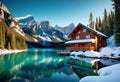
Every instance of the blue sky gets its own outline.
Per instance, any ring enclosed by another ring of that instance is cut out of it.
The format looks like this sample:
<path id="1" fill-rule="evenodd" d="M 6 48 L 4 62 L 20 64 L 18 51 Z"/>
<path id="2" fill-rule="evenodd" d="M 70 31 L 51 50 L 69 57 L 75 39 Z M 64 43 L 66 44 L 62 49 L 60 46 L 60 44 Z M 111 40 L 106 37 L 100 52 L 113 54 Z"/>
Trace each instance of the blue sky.
<path id="1" fill-rule="evenodd" d="M 75 23 L 76 26 L 79 22 L 84 24 L 87 25 L 88 23 L 90 11 L 91 12 L 93 13 L 94 20 L 97 17 L 103 17 L 104 8 L 106 8 L 108 12 L 111 10 L 112 10 L 112 4 L 111 0 L 1 0 L 8 8 L 10 12 L 11 12 L 13 16 L 18 17 L 24 16 L 30 14 L 34 16 L 35 18 L 35 20 L 40 21 L 48 20 L 52 26 L 56 25 L 56 24 L 60 26 L 66 26 L 70 24 L 71 23 Z"/>

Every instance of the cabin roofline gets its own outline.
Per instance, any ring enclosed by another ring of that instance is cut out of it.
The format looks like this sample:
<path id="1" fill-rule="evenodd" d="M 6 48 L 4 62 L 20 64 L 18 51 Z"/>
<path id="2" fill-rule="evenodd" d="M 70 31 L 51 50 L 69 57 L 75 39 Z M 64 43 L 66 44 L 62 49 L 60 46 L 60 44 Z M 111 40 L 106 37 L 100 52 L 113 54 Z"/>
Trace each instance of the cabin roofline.
<path id="1" fill-rule="evenodd" d="M 90 27 L 86 26 L 81 23 L 79 23 L 74 30 L 70 33 L 68 37 L 70 37 L 71 34 L 78 28 L 80 27 L 78 26 L 83 26 L 83 28 L 85 28 L 91 31 L 96 34 L 101 36 L 107 38 L 108 36 L 98 31 L 93 29 Z"/>

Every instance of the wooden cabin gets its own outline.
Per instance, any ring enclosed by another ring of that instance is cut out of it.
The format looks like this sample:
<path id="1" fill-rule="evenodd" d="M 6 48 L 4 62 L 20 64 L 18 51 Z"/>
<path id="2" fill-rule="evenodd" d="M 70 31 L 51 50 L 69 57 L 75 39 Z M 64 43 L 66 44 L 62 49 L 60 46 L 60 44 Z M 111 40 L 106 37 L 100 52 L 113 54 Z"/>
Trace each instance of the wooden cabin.
<path id="1" fill-rule="evenodd" d="M 95 51 L 96 50 L 100 50 L 98 49 L 107 45 L 106 41 L 107 37 L 106 35 L 88 26 L 82 25 L 84 24 L 79 23 L 77 26 L 69 36 L 68 36 L 71 40 L 66 42 L 65 45 L 66 43 L 66 50 L 74 51 L 78 51 L 82 50 L 80 51 L 94 50 Z"/>

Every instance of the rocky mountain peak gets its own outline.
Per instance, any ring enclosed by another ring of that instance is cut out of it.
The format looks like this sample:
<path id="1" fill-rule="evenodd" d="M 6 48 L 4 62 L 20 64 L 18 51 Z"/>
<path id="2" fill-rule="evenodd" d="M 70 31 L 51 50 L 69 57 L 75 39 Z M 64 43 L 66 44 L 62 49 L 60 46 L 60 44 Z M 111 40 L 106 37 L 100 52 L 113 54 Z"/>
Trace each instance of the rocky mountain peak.
<path id="1" fill-rule="evenodd" d="M 74 23 L 72 23 L 68 25 L 71 27 L 75 27 Z"/>
<path id="2" fill-rule="evenodd" d="M 35 21 L 33 16 L 31 15 L 27 15 L 23 17 L 18 17 L 16 18 L 19 23 L 23 23 L 24 21 L 24 23 L 28 22 L 32 22 Z"/>
<path id="3" fill-rule="evenodd" d="M 43 22 L 39 22 L 41 23 L 41 27 L 45 29 L 47 29 L 51 27 L 49 21 L 41 21 Z"/>

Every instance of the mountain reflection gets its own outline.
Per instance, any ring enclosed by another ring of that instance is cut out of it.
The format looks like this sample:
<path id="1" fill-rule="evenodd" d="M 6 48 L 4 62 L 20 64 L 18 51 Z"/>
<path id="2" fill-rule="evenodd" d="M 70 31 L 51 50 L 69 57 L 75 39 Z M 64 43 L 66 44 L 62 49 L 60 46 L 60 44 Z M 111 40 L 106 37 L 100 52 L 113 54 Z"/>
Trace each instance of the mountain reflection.
<path id="1" fill-rule="evenodd" d="M 0 58 L 0 82 L 9 82 L 7 81 L 14 82 L 42 82 L 51 82 L 49 81 L 56 82 L 58 79 L 58 82 L 66 82 L 64 81 L 74 82 L 79 81 L 79 77 L 73 72 L 70 66 L 66 65 L 66 57 L 60 56 L 59 57 L 56 53 L 57 50 L 53 49 L 31 49 L 25 52 L 20 53 L 12 54 L 1 55 Z"/>

